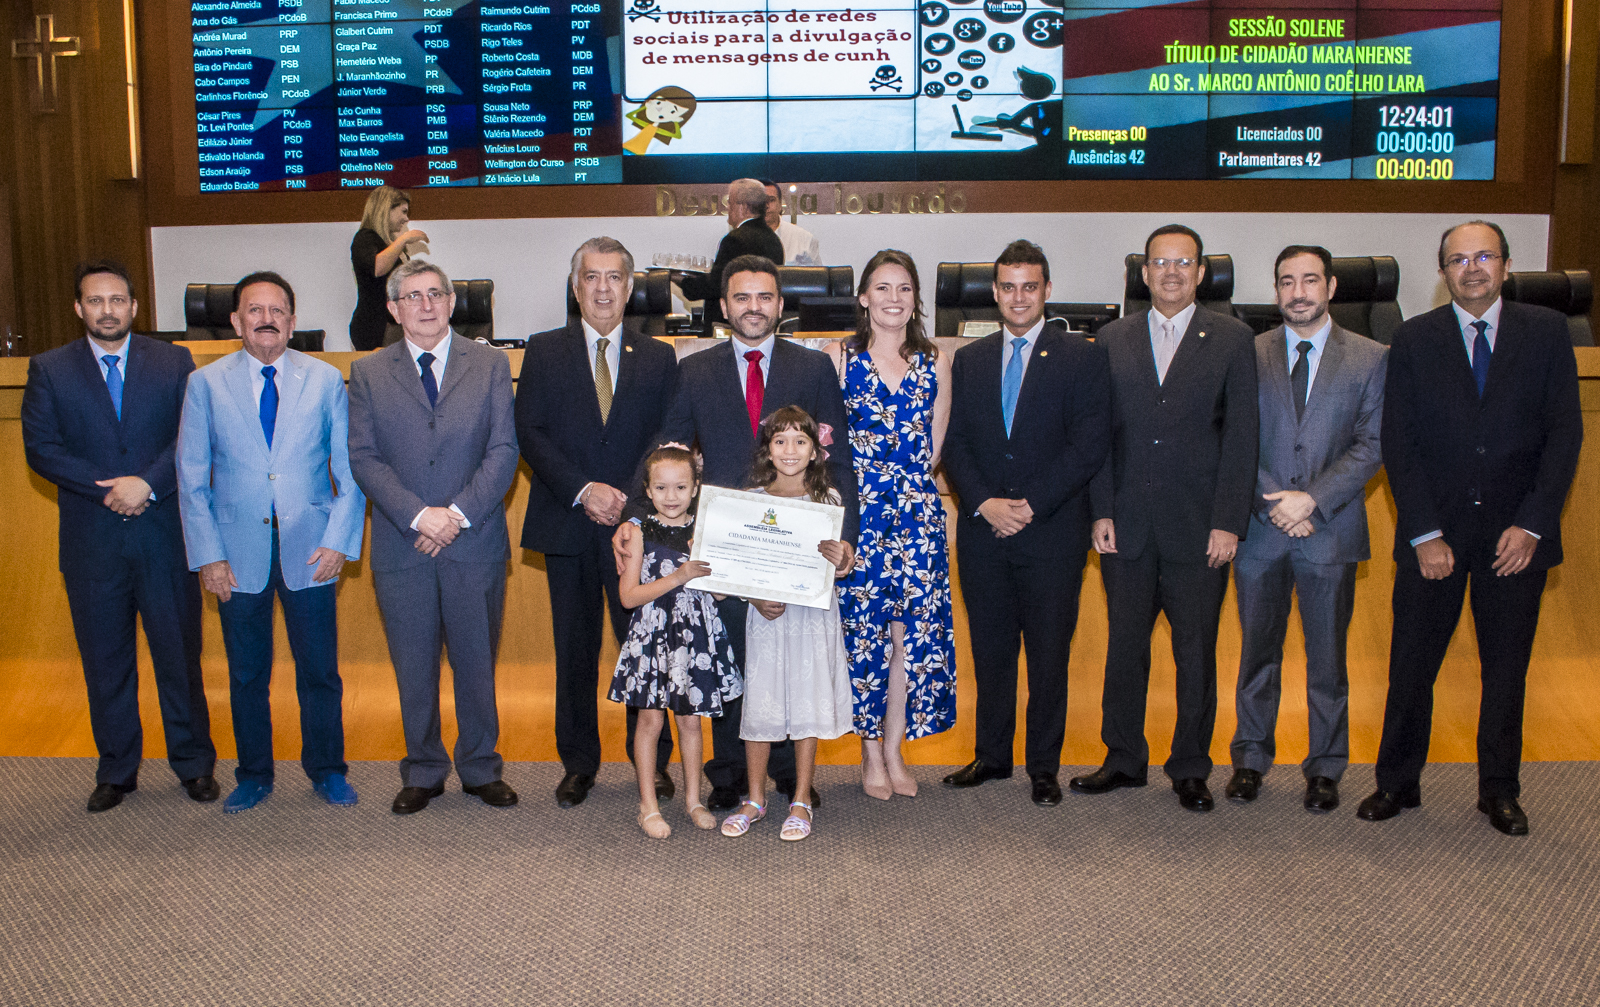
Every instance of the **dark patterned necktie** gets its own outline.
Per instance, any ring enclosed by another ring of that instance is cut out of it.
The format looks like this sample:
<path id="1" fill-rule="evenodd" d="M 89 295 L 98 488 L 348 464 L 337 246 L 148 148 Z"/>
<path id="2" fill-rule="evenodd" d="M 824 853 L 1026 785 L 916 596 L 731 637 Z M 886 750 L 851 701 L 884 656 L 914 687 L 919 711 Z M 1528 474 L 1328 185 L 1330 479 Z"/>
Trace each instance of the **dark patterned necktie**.
<path id="1" fill-rule="evenodd" d="M 1291 382 L 1297 421 L 1301 420 L 1306 406 L 1309 382 L 1309 363 L 1308 356 L 1314 345 L 1311 341 L 1302 340 L 1297 345 L 1298 356 L 1291 372 Z"/>

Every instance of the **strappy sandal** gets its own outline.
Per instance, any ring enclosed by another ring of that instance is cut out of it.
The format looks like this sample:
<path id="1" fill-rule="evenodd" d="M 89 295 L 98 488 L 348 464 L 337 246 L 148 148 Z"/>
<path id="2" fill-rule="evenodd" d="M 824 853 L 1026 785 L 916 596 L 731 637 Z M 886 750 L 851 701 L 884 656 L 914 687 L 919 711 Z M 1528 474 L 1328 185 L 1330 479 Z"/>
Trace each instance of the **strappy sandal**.
<path id="1" fill-rule="evenodd" d="M 687 811 L 694 825 L 703 830 L 709 830 L 717 827 L 716 819 L 703 804 L 697 803 L 690 806 Z"/>
<path id="2" fill-rule="evenodd" d="M 753 816 L 741 812 L 730 815 L 722 822 L 721 831 L 724 836 L 737 837 L 744 835 L 754 823 L 758 822 L 766 816 L 766 809 L 763 805 L 753 800 L 747 799 L 742 802 L 742 806 L 754 807 L 758 812 Z"/>
<path id="3" fill-rule="evenodd" d="M 636 820 L 648 837 L 655 839 L 664 839 L 671 836 L 671 828 L 659 811 L 645 813 L 642 808 Z M 647 823 L 653 818 L 661 820 L 660 828 L 666 831 L 654 831 Z"/>
<path id="4" fill-rule="evenodd" d="M 811 833 L 812 823 L 810 819 L 791 814 L 785 821 L 780 832 L 780 839 L 787 841 L 799 841 L 808 837 Z M 810 815 L 812 811 L 811 805 L 797 801 L 790 804 L 790 808 L 804 808 Z"/>

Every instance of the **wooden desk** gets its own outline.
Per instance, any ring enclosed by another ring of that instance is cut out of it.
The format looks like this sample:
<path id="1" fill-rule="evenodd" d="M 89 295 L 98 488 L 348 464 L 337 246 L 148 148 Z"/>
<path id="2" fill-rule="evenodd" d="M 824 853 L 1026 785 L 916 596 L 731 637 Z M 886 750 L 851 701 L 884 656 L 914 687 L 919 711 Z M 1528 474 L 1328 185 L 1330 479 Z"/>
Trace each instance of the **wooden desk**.
<path id="1" fill-rule="evenodd" d="M 0 357 L 0 600 L 0 755 L 94 755 L 81 672 L 56 558 L 57 515 L 53 487 L 26 469 L 18 416 L 28 360 Z M 1590 436 L 1564 516 L 1566 563 L 1551 573 L 1528 688 L 1525 749 L 1527 759 L 1600 759 L 1600 622 L 1591 613 L 1589 592 L 1600 580 L 1600 397 L 1600 349 L 1577 350 L 1586 433 Z M 548 597 L 541 556 L 517 550 L 510 569 L 498 684 L 504 756 L 516 760 L 553 760 L 553 658 Z M 338 602 L 348 752 L 351 759 L 397 759 L 403 752 L 397 692 L 366 564 L 349 564 Z M 1386 686 L 1395 505 L 1381 473 L 1367 488 L 1367 506 L 1376 556 L 1361 567 L 1349 647 L 1353 760 L 1371 763 L 1376 757 Z M 1099 703 L 1106 638 L 1106 609 L 1096 559 L 1090 556 L 1070 670 L 1070 699 L 1064 763 L 1092 765 L 1101 759 Z M 1437 761 L 1473 761 L 1478 698 L 1476 648 L 1467 611 L 1439 679 L 1431 756 Z M 957 582 L 958 721 L 955 730 L 907 745 L 908 757 L 919 763 L 960 764 L 971 759 L 974 690 L 968 628 Z M 1303 650 L 1297 616 L 1287 644 L 1278 758 L 1286 764 L 1304 757 L 1306 732 Z M 1153 762 L 1165 759 L 1174 720 L 1173 672 L 1168 631 L 1163 620 L 1154 634 L 1148 729 Z M 208 596 L 204 621 L 204 668 L 217 748 L 224 757 L 233 757 L 225 659 L 213 600 Z M 1238 622 L 1230 587 L 1218 651 L 1220 701 L 1212 756 L 1225 765 L 1233 722 L 1232 691 L 1239 655 Z M 277 755 L 293 759 L 300 746 L 292 664 L 281 621 L 276 632 L 277 665 L 273 695 Z M 155 692 L 147 655 L 141 642 L 141 698 L 147 726 L 146 755 L 163 754 Z M 605 758 L 624 761 L 622 708 L 600 701 Z M 514 541 L 525 513 L 530 474 L 524 465 L 507 502 Z M 822 762 L 855 763 L 859 748 L 850 736 L 821 745 Z M 347 375 L 354 352 L 320 355 Z M 454 738 L 449 685 L 443 694 L 447 742 Z M 509 351 L 514 376 L 520 369 L 522 351 Z M 608 635 L 605 662 L 617 655 Z M 219 355 L 201 353 L 195 359 L 202 365 Z M 610 676 L 601 674 L 602 698 Z"/>

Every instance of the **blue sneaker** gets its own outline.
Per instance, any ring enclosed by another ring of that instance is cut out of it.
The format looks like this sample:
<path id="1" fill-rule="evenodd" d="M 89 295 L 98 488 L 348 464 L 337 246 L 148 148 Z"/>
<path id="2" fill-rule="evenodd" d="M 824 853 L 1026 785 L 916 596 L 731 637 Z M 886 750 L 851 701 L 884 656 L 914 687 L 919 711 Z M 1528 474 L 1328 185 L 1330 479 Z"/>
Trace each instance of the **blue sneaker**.
<path id="1" fill-rule="evenodd" d="M 252 781 L 243 781 L 238 784 L 224 802 L 223 811 L 227 814 L 236 814 L 251 809 L 264 801 L 272 792 L 272 787 Z"/>
<path id="2" fill-rule="evenodd" d="M 314 791 L 330 805 L 340 807 L 357 805 L 358 797 L 356 791 L 348 782 L 344 774 L 335 773 L 329 775 L 314 785 Z"/>

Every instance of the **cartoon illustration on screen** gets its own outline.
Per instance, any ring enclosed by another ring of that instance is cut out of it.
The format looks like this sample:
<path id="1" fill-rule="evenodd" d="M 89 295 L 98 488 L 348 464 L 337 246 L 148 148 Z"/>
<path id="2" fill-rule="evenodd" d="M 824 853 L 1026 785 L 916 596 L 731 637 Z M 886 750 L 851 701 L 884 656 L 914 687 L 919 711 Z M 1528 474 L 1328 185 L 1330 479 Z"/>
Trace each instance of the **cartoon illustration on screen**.
<path id="1" fill-rule="evenodd" d="M 1062 146 L 1063 101 L 1059 98 L 1048 100 L 1055 90 L 1055 80 L 1050 75 L 1033 71 L 1025 67 L 1017 67 L 1019 89 L 1024 97 L 1032 99 L 1032 103 L 1013 113 L 999 116 L 993 119 L 975 120 L 973 127 L 990 127 L 1034 138 L 1039 150 L 1060 150 Z"/>
<path id="2" fill-rule="evenodd" d="M 646 154 L 652 139 L 664 144 L 682 138 L 682 129 L 693 115 L 697 103 L 694 95 L 681 87 L 667 86 L 653 91 L 639 107 L 624 116 L 641 130 L 623 145 L 624 152 L 640 155 Z"/>

